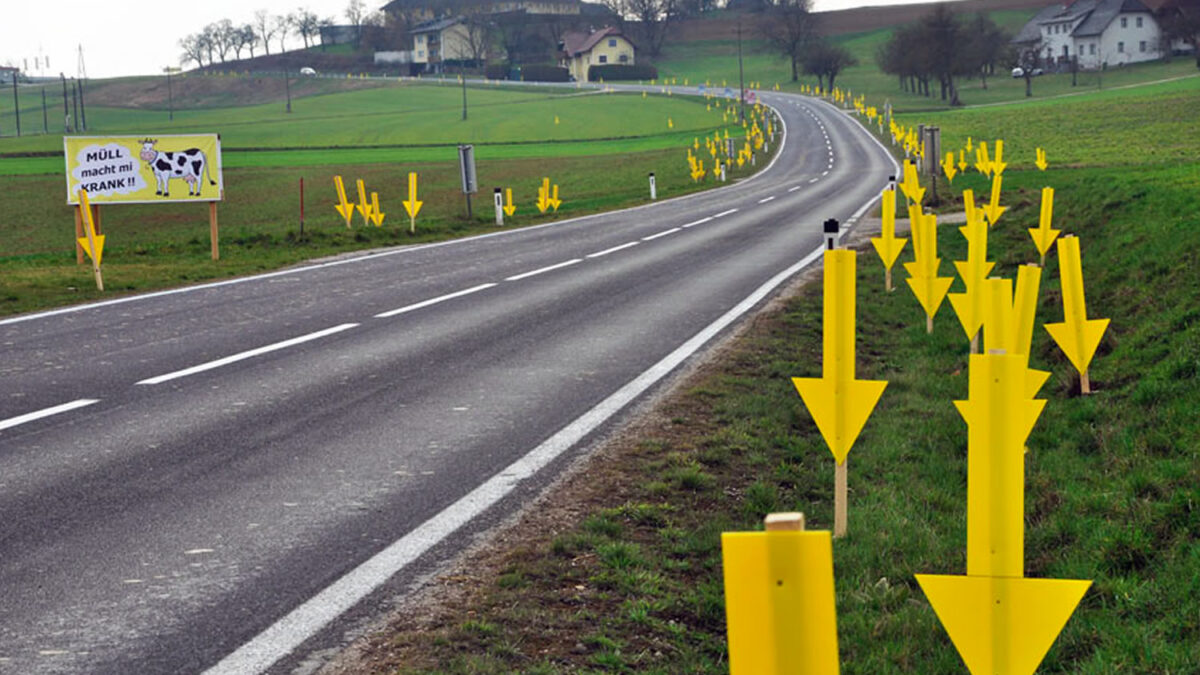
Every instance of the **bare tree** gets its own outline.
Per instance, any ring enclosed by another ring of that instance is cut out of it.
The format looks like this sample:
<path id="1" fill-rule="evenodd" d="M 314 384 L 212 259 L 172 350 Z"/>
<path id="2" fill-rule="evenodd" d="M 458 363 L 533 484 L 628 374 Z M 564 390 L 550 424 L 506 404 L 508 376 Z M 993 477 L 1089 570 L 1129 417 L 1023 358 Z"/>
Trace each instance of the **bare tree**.
<path id="1" fill-rule="evenodd" d="M 266 55 L 270 56 L 270 42 L 275 35 L 276 30 L 274 21 L 270 14 L 265 9 L 261 9 L 255 12 L 254 24 L 256 31 L 257 38 L 262 42 Z"/>
<path id="2" fill-rule="evenodd" d="M 296 32 L 301 36 L 306 49 L 310 47 L 310 40 L 311 38 L 314 42 L 319 35 L 321 21 L 317 14 L 305 8 L 301 8 L 294 13 L 295 26 Z"/>
<path id="3" fill-rule="evenodd" d="M 679 0 L 603 0 L 603 4 L 615 14 L 620 22 L 637 25 L 640 41 L 650 56 L 660 55 L 663 42 L 670 27 L 679 17 Z"/>
<path id="4" fill-rule="evenodd" d="M 345 15 L 350 22 L 355 28 L 355 49 L 358 49 L 361 45 L 363 21 L 366 15 L 365 3 L 361 0 L 350 0 L 345 11 Z"/>
<path id="5" fill-rule="evenodd" d="M 189 61 L 194 61 L 198 69 L 204 66 L 203 59 L 205 51 L 203 43 L 199 36 L 194 33 L 183 38 L 178 42 L 183 51 L 180 61 L 181 65 L 185 65 Z"/>
<path id="6" fill-rule="evenodd" d="M 801 63 L 805 52 L 814 37 L 816 30 L 816 22 L 811 10 L 811 0 L 779 0 L 778 4 L 770 7 L 763 15 L 760 25 L 762 34 L 774 49 L 790 61 L 793 82 L 798 80 Z"/>
<path id="7" fill-rule="evenodd" d="M 245 24 L 239 29 L 239 41 L 242 47 L 249 50 L 250 58 L 254 59 L 254 54 L 258 39 L 255 29 L 252 24 Z"/>
<path id="8" fill-rule="evenodd" d="M 279 15 L 274 17 L 273 22 L 274 33 L 279 41 L 279 51 L 282 55 L 286 50 L 285 45 L 285 41 L 287 37 L 293 30 L 295 24 L 293 15 Z"/>
<path id="9" fill-rule="evenodd" d="M 847 67 L 858 64 L 856 58 L 843 46 L 822 39 L 812 43 L 806 51 L 802 65 L 805 72 L 818 77 L 818 82 L 823 90 L 833 90 L 837 75 Z"/>

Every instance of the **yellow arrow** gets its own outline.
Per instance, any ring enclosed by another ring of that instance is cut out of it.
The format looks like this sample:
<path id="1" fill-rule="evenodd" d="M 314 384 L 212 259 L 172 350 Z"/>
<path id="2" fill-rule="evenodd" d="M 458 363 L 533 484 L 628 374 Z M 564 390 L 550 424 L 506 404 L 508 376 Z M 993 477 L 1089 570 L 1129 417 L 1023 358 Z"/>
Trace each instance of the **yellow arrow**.
<path id="1" fill-rule="evenodd" d="M 999 204 L 1002 182 L 1002 176 L 998 173 L 992 177 L 991 194 L 991 200 L 983 209 L 988 221 L 989 226 L 994 226 L 998 220 L 1008 208 Z"/>
<path id="2" fill-rule="evenodd" d="M 550 185 L 548 177 L 546 177 L 539 188 L 538 197 L 536 204 L 539 212 L 544 214 L 547 209 L 550 205 L 549 200 Z"/>
<path id="3" fill-rule="evenodd" d="M 369 223 L 371 219 L 371 206 L 367 199 L 364 181 L 357 178 L 356 183 L 359 201 L 355 208 L 363 216 L 364 225 Z"/>
<path id="4" fill-rule="evenodd" d="M 942 164 L 942 167 L 947 178 L 951 183 L 957 173 L 955 166 L 954 156 L 954 152 L 948 152 Z"/>
<path id="5" fill-rule="evenodd" d="M 991 163 L 989 159 L 986 141 L 982 141 L 977 145 L 976 156 L 976 169 L 982 174 L 991 176 Z"/>
<path id="6" fill-rule="evenodd" d="M 668 118 L 668 127 L 669 129 L 673 129 L 673 120 L 670 118 Z"/>
<path id="7" fill-rule="evenodd" d="M 724 532 L 721 537 L 730 667 L 730 675 L 837 675 L 839 670 L 831 535 L 828 531 L 773 530 L 768 519 L 767 532 Z"/>
<path id="8" fill-rule="evenodd" d="M 505 188 L 505 195 L 506 203 L 503 209 L 506 216 L 511 216 L 515 213 L 516 207 L 513 202 L 512 193 L 512 188 Z"/>
<path id="9" fill-rule="evenodd" d="M 410 217 L 410 232 L 415 234 L 415 220 L 421 208 L 423 202 L 418 200 L 418 174 L 411 171 L 408 175 L 408 200 L 403 200 L 402 204 Z"/>
<path id="10" fill-rule="evenodd" d="M 793 378 L 793 383 L 819 429 L 837 464 L 842 465 L 884 390 L 887 381 L 855 380 L 856 252 L 843 249 L 824 251 L 823 354 L 822 378 Z"/>
<path id="11" fill-rule="evenodd" d="M 912 224 L 915 260 L 904 265 L 910 276 L 907 282 L 925 311 L 927 319 L 927 331 L 932 333 L 932 321 L 953 281 L 952 277 L 938 277 L 938 270 L 941 261 L 937 256 L 936 216 L 932 214 L 922 214 L 919 206 L 914 205 L 910 210 L 910 220 Z"/>
<path id="12" fill-rule="evenodd" d="M 870 239 L 885 267 L 885 286 L 887 290 L 891 291 L 891 271 L 895 261 L 907 243 L 908 238 L 896 238 L 895 233 L 896 194 L 893 189 L 887 188 L 882 192 L 882 213 L 881 236 Z"/>
<path id="13" fill-rule="evenodd" d="M 1035 165 L 1040 171 L 1045 171 L 1048 165 L 1044 149 L 1040 148 L 1036 148 L 1036 156 Z"/>
<path id="14" fill-rule="evenodd" d="M 1060 230 L 1052 229 L 1051 226 L 1053 210 L 1054 189 L 1047 187 L 1042 189 L 1042 195 L 1039 228 L 1029 228 L 1029 233 L 1034 242 L 1041 257 L 1042 265 L 1044 265 L 1045 256 L 1048 250 L 1060 233 Z"/>
<path id="15" fill-rule="evenodd" d="M 347 201 L 343 180 L 339 174 L 334 176 L 335 187 L 337 191 L 338 199 L 338 203 L 334 207 L 342 216 L 346 222 L 348 229 L 352 224 L 352 218 L 354 210 L 354 206 Z"/>
<path id="16" fill-rule="evenodd" d="M 963 293 L 951 293 L 947 296 L 968 339 L 973 340 L 982 326 L 984 309 L 986 305 L 986 287 L 984 283 L 995 264 L 986 260 L 987 253 L 988 229 L 982 219 L 972 213 L 973 207 L 968 213 L 967 225 L 960 229 L 968 243 L 967 261 L 955 261 L 954 264 L 967 290 Z M 964 202 L 973 201 L 972 191 L 964 189 Z"/>
<path id="17" fill-rule="evenodd" d="M 996 140 L 994 157 L 991 163 L 991 169 L 994 177 L 1002 174 L 1007 165 L 1002 161 L 1003 153 L 1003 140 Z"/>
<path id="18" fill-rule="evenodd" d="M 1058 239 L 1058 252 L 1064 313 L 1064 321 L 1060 323 L 1045 324 L 1045 328 L 1080 374 L 1081 380 L 1086 380 L 1088 368 L 1103 335 L 1110 323 L 1109 319 L 1087 319 L 1081 263 L 1081 257 L 1078 237 L 1068 235 Z M 1084 393 L 1088 393 L 1086 383 Z"/>
<path id="19" fill-rule="evenodd" d="M 105 235 L 97 234 L 95 230 L 90 203 L 86 190 L 81 188 L 78 193 L 79 205 L 85 236 L 76 240 L 92 261 L 92 267 L 95 281 L 99 292 L 104 290 L 102 273 L 100 267 L 102 259 Z"/>
<path id="20" fill-rule="evenodd" d="M 384 220 L 385 216 L 380 209 L 378 199 L 378 194 L 375 192 L 371 192 L 371 219 L 376 227 L 381 227 Z"/>
<path id="21" fill-rule="evenodd" d="M 1046 401 L 1029 399 L 1025 392 L 1025 366 L 1020 356 L 1007 354 L 970 355 L 969 400 L 955 402 L 968 427 L 967 576 L 915 575 L 922 588 L 971 674 L 1032 675 L 1092 582 L 1080 580 L 1024 579 L 1024 444 Z"/>
<path id="22" fill-rule="evenodd" d="M 558 194 L 558 190 L 559 186 L 555 183 L 552 187 L 552 196 L 548 201 L 550 205 L 556 213 L 561 203 Z"/>
<path id="23" fill-rule="evenodd" d="M 699 179 L 704 177 L 706 173 L 703 167 L 703 160 L 697 160 L 690 174 L 694 181 L 699 181 Z"/>
<path id="24" fill-rule="evenodd" d="M 966 151 L 970 152 L 973 151 L 973 146 L 972 139 L 969 135 L 966 144 Z"/>
<path id="25" fill-rule="evenodd" d="M 958 166 L 960 172 L 965 172 L 968 166 L 968 165 L 965 159 L 965 153 L 962 149 L 960 152 Z"/>

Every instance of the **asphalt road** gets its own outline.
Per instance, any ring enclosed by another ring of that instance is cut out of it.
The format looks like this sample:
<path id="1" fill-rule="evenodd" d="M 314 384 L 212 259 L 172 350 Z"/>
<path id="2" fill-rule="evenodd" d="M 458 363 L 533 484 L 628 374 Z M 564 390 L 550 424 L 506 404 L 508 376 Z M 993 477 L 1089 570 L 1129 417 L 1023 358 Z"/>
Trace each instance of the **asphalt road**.
<path id="1" fill-rule="evenodd" d="M 756 177 L 718 190 L 625 211 L 437 245 L 413 247 L 221 284 L 0 321 L 0 673 L 89 673 L 287 672 L 312 653 L 341 644 L 347 625 L 370 615 L 523 502 L 658 382 L 762 301 L 820 247 L 824 219 L 849 220 L 877 195 L 896 165 L 853 119 L 821 102 L 768 93 L 786 123 L 787 139 L 774 165 Z"/>

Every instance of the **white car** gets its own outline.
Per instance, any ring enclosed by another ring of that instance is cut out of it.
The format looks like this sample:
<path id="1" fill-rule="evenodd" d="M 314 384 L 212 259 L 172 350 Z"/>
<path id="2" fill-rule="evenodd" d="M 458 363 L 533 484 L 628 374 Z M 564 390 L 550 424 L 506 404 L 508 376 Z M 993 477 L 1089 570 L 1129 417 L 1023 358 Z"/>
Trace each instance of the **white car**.
<path id="1" fill-rule="evenodd" d="M 302 67 L 299 71 L 300 75 L 305 76 L 317 76 L 317 71 L 310 67 Z"/>
<path id="2" fill-rule="evenodd" d="M 1025 76 L 1025 71 L 1020 67 L 1016 67 L 1012 69 L 1011 74 L 1012 78 L 1021 78 Z"/>

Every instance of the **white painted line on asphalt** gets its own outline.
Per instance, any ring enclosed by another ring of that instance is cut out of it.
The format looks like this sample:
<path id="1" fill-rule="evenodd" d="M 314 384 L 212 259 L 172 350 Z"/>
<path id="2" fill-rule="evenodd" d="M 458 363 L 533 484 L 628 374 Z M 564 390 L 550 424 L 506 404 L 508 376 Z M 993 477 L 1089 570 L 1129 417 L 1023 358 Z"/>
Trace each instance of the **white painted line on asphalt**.
<path id="1" fill-rule="evenodd" d="M 651 241 L 658 238 L 662 237 L 681 231 L 682 228 L 676 227 L 651 235 L 642 238 L 642 241 Z"/>
<path id="2" fill-rule="evenodd" d="M 376 314 L 374 318 L 387 318 L 437 304 L 441 302 L 460 297 L 491 288 L 497 285 L 496 283 L 487 283 L 481 285 L 430 299 L 400 308 Z"/>
<path id="3" fill-rule="evenodd" d="M 598 258 L 639 244 L 640 242 L 636 241 L 632 241 L 597 252 L 586 255 L 585 258 Z"/>
<path id="4" fill-rule="evenodd" d="M 809 184 L 810 184 L 818 182 L 819 178 L 813 177 L 815 178 L 810 179 Z"/>
<path id="5" fill-rule="evenodd" d="M 824 176 L 828 175 L 829 171 L 827 170 L 822 173 L 822 176 Z"/>
<path id="6" fill-rule="evenodd" d="M 691 227 L 709 222 L 714 218 L 711 217 L 707 217 L 682 225 L 681 227 L 686 229 Z"/>
<path id="7" fill-rule="evenodd" d="M 758 200 L 758 203 L 761 204 L 769 202 L 774 200 L 776 196 L 770 196 L 765 198 Z"/>
<path id="8" fill-rule="evenodd" d="M 80 399 L 72 402 L 48 408 L 38 411 L 0 421 L 0 430 L 11 428 L 23 424 L 59 414 L 91 405 L 100 401 L 93 399 Z"/>
<path id="9" fill-rule="evenodd" d="M 581 258 L 574 259 L 528 272 L 512 276 L 506 278 L 505 281 L 516 281 L 569 266 L 582 262 Z"/>
<path id="10" fill-rule="evenodd" d="M 269 345 L 250 350 L 178 371 L 147 379 L 137 382 L 138 385 L 155 385 L 225 366 L 230 364 L 318 339 L 354 328 L 360 325 L 356 323 L 348 323 Z"/>
<path id="11" fill-rule="evenodd" d="M 734 307 L 661 360 L 543 442 L 528 453 L 458 500 L 334 582 L 207 670 L 203 675 L 243 675 L 263 672 L 354 606 L 455 531 L 479 517 L 529 478 L 567 451 L 669 374 L 729 326 L 756 306 L 779 286 L 824 254 L 821 246 L 766 282 Z"/>
<path id="12" fill-rule="evenodd" d="M 787 190 L 788 193 L 793 192 L 799 190 L 802 186 L 798 185 L 792 187 Z"/>
<path id="13" fill-rule="evenodd" d="M 737 208 L 733 208 L 714 215 L 713 218 L 718 218 L 737 212 L 738 210 Z"/>

